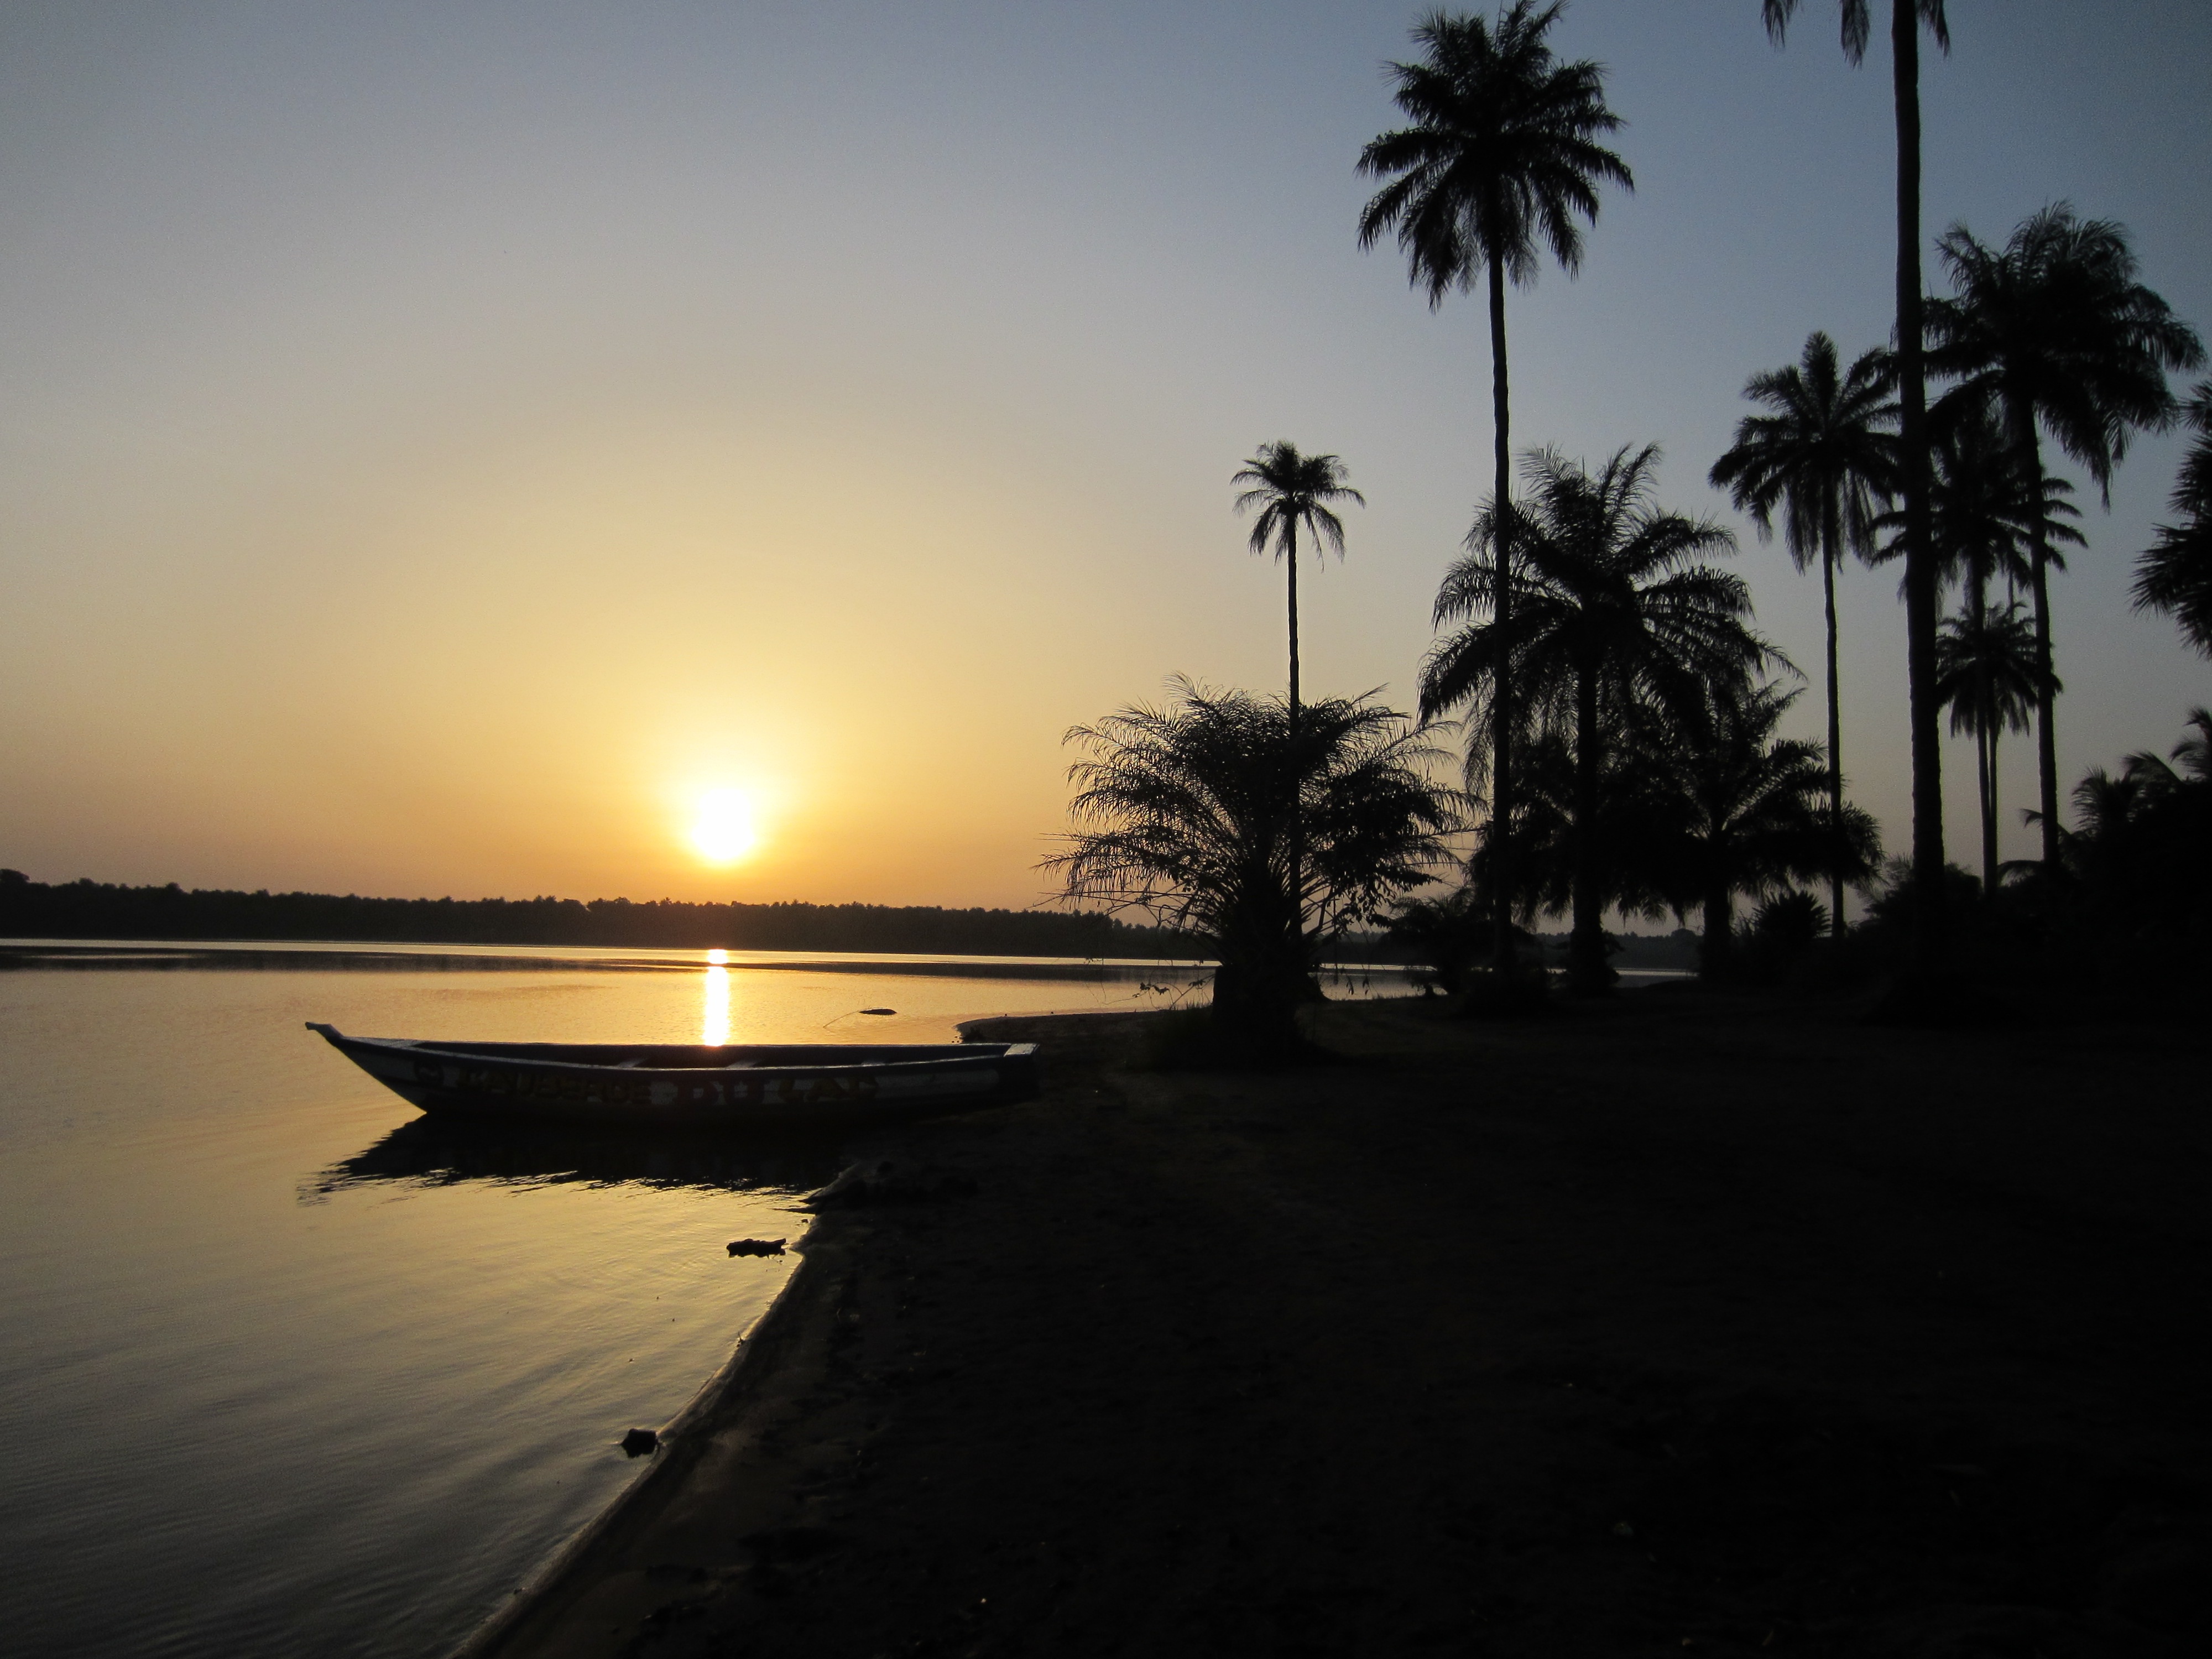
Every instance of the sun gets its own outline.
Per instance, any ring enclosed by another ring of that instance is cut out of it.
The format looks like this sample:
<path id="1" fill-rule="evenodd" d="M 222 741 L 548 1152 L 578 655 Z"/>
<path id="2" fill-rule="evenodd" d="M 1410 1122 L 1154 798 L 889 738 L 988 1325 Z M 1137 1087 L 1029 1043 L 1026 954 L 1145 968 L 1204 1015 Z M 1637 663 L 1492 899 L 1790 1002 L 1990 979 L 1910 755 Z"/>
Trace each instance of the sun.
<path id="1" fill-rule="evenodd" d="M 689 836 L 694 848 L 708 863 L 722 866 L 740 862 L 757 848 L 761 839 L 757 804 L 749 791 L 722 787 L 701 795 Z"/>

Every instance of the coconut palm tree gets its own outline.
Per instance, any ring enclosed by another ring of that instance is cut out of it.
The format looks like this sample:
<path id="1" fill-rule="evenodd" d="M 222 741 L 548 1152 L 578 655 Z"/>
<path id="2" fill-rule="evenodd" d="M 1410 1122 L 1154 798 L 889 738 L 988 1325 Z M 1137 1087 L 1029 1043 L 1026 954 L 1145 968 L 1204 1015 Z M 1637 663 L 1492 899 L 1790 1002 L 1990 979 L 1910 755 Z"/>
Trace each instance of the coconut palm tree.
<path id="1" fill-rule="evenodd" d="M 1984 892 L 1996 892 L 2000 875 L 1997 846 L 1999 738 L 2004 731 L 2027 731 L 2037 701 L 2039 663 L 2033 628 L 2016 599 L 2008 599 L 2002 609 L 1990 608 L 1984 593 L 1977 591 L 1967 610 L 1943 622 L 1938 641 L 1938 693 L 1948 711 L 1953 734 L 1969 734 L 1975 739 Z"/>
<path id="2" fill-rule="evenodd" d="M 1232 483 L 1249 486 L 1236 498 L 1237 511 L 1258 510 L 1248 542 L 1252 553 L 1261 554 L 1272 548 L 1288 569 L 1289 721 L 1295 734 L 1300 704 L 1300 672 L 1297 581 L 1299 532 L 1303 528 L 1317 555 L 1325 548 L 1342 556 L 1345 545 L 1344 527 L 1334 507 L 1346 501 L 1364 506 L 1364 495 L 1348 486 L 1346 471 L 1334 454 L 1304 454 L 1287 440 L 1263 444 L 1232 477 Z"/>
<path id="3" fill-rule="evenodd" d="M 2199 384 L 2185 409 L 2185 420 L 2198 435 L 2184 461 L 2169 504 L 2179 523 L 2159 526 L 2159 540 L 2138 560 L 2135 608 L 2162 611 L 2175 617 L 2184 635 L 2201 653 L 2212 657 L 2212 380 Z"/>
<path id="4" fill-rule="evenodd" d="M 2033 479 L 1989 410 L 1944 402 L 1932 418 L 1931 540 L 1940 592 L 1955 581 L 1970 599 L 2002 580 L 2009 589 L 2025 588 L 2032 580 L 2033 550 L 2040 539 L 2051 569 L 2066 568 L 2058 544 L 2084 546 L 2070 482 L 2056 476 Z M 1890 512 L 1876 520 L 1876 528 L 1893 532 L 1871 557 L 1877 563 L 1901 556 L 1902 514 Z"/>
<path id="5" fill-rule="evenodd" d="M 1248 544 L 1255 554 L 1266 552 L 1271 544 L 1288 570 L 1288 732 L 1294 747 L 1299 737 L 1301 699 L 1297 594 L 1298 536 L 1302 526 L 1318 555 L 1325 546 L 1343 556 L 1345 531 L 1333 507 L 1346 501 L 1364 506 L 1364 496 L 1347 484 L 1346 471 L 1335 454 L 1303 455 L 1291 441 L 1279 441 L 1262 445 L 1231 481 L 1249 485 L 1236 499 L 1237 511 L 1258 509 Z M 1302 891 L 1300 823 L 1291 824 L 1291 891 Z"/>
<path id="6" fill-rule="evenodd" d="M 2039 672 L 2033 651 L 2020 659 L 2021 639 L 2033 636 L 2013 596 L 2032 579 L 2032 550 L 2039 538 L 2054 566 L 2064 568 L 2054 544 L 2084 541 L 2069 520 L 2080 516 L 2068 500 L 2072 486 L 2058 477 L 2042 479 L 2039 502 L 2031 479 L 1986 410 L 1939 404 L 1930 502 L 1931 534 L 1940 582 L 1961 586 L 1961 615 L 1945 622 L 1938 641 L 1938 696 L 1951 713 L 1951 731 L 1975 736 L 1984 892 L 1994 892 L 1999 878 L 1996 755 L 2002 731 L 2023 729 L 2013 699 L 2024 690 L 2033 706 Z M 2006 609 L 2001 617 L 1991 611 L 1991 588 L 2001 579 L 2007 586 Z M 1887 514 L 1877 524 L 1901 530 L 1898 514 Z M 1897 555 L 1893 542 L 1875 556 L 1879 560 Z"/>
<path id="7" fill-rule="evenodd" d="M 1449 838 L 1462 826 L 1462 796 L 1431 779 L 1441 755 L 1400 715 L 1364 698 L 1326 700 L 1305 706 L 1299 736 L 1292 739 L 1287 702 L 1239 691 L 1217 691 L 1176 680 L 1166 706 L 1135 705 L 1066 735 L 1089 754 L 1070 767 L 1076 830 L 1042 866 L 1061 877 L 1064 901 L 1148 911 L 1158 921 L 1205 939 L 1217 959 L 1215 1020 L 1227 1031 L 1279 1047 L 1295 1040 L 1294 1013 L 1320 950 L 1352 925 L 1375 920 L 1395 896 L 1425 882 L 1452 857 Z M 1290 848 L 1301 830 L 1304 854 L 1294 876 Z"/>
<path id="8" fill-rule="evenodd" d="M 1938 243 L 1955 295 L 1931 307 L 1931 368 L 1957 382 L 1946 398 L 1979 405 L 1997 416 L 2035 494 L 2045 474 L 2040 445 L 2045 430 L 2097 482 L 2108 506 L 2110 480 L 2135 428 L 2160 429 L 2172 423 L 2177 409 L 2165 378 L 2168 369 L 2193 368 L 2204 358 L 2201 342 L 2159 296 L 2137 281 L 2137 264 L 2123 228 L 2109 221 L 2084 221 L 2062 202 L 2030 216 L 2000 251 L 1978 241 L 1963 225 L 1953 225 Z M 2039 661 L 2038 725 L 2039 803 L 2045 862 L 2055 866 L 2059 854 L 2053 672 L 2050 652 L 2049 545 L 2039 534 L 2033 551 L 2031 581 Z"/>
<path id="9" fill-rule="evenodd" d="M 2084 544 L 2066 480 L 2045 477 L 2037 500 L 2033 483 L 1987 410 L 1938 406 L 1930 503 L 1931 533 L 1940 583 L 1959 583 L 1962 613 L 1946 623 L 1938 641 L 1938 694 L 1951 712 L 1953 733 L 1969 732 L 1976 738 L 1978 792 L 1981 811 L 1984 892 L 1995 892 L 2001 872 L 1997 854 L 1997 751 L 2002 730 L 2023 730 L 2013 699 L 2024 690 L 2033 706 L 2039 671 L 2032 647 L 2025 660 L 2019 656 L 2022 637 L 2033 643 L 2032 628 L 2019 614 L 2014 595 L 2032 580 L 2033 550 L 2039 540 L 2052 567 L 2064 569 L 2056 544 Z M 2002 617 L 1992 611 L 1991 589 L 2000 579 L 2006 584 L 2006 606 Z M 1895 514 L 1881 522 L 1896 528 Z"/>
<path id="10" fill-rule="evenodd" d="M 1592 792 L 1583 780 L 1572 732 L 1554 726 L 1539 730 L 1523 749 L 1523 810 L 1516 818 L 1516 868 L 1522 872 L 1521 916 L 1572 914 L 1578 894 L 1595 886 L 1600 908 L 1656 921 L 1669 908 L 1665 863 L 1653 854 L 1668 839 L 1671 805 L 1650 783 L 1657 768 L 1653 758 L 1668 742 L 1665 716 L 1655 707 L 1605 713 L 1597 779 Z M 1470 869 L 1479 890 L 1486 878 L 1487 848 L 1479 850 Z M 1594 793 L 1595 812 L 1584 803 Z"/>
<path id="11" fill-rule="evenodd" d="M 1759 684 L 1726 678 L 1711 682 L 1699 705 L 1678 715 L 1665 748 L 1655 751 L 1651 764 L 1656 784 L 1673 805 L 1661 820 L 1672 830 L 1667 856 L 1678 910 L 1701 909 L 1700 973 L 1710 979 L 1725 972 L 1732 952 L 1734 900 L 1740 892 L 1760 899 L 1784 890 L 1791 883 L 1833 874 L 1858 878 L 1873 871 L 1880 857 L 1879 833 L 1870 815 L 1852 805 L 1833 818 L 1825 806 L 1827 770 L 1820 744 L 1775 737 L 1775 727 L 1800 692 L 1771 681 Z"/>
<path id="12" fill-rule="evenodd" d="M 1730 490 L 1735 506 L 1750 514 L 1763 540 L 1771 538 L 1776 507 L 1784 511 L 1785 544 L 1799 572 L 1818 556 L 1822 569 L 1826 627 L 1827 750 L 1831 813 L 1840 817 L 1843 801 L 1836 573 L 1847 549 L 1866 558 L 1872 553 L 1877 503 L 1895 495 L 1898 460 L 1894 427 L 1898 405 L 1887 396 L 1892 367 L 1888 353 L 1870 349 L 1842 373 L 1832 338 L 1818 331 L 1808 337 L 1798 366 L 1753 375 L 1742 395 L 1773 412 L 1742 417 L 1732 447 L 1711 469 L 1711 483 Z M 1838 937 L 1844 928 L 1843 881 L 1838 875 L 1832 880 L 1829 920 Z"/>
<path id="13" fill-rule="evenodd" d="M 1891 0 L 1890 29 L 1896 150 L 1895 349 L 1901 468 L 1898 482 L 1905 515 L 1908 669 L 1911 733 L 1915 948 L 1923 970 L 1938 969 L 1946 959 L 1939 708 L 1933 694 L 1938 595 L 1929 546 L 1920 232 L 1921 204 L 1919 37 L 1923 27 L 1946 53 L 1949 45 L 1944 0 Z M 1838 0 L 1842 47 L 1849 63 L 1862 64 L 1871 33 L 1870 0 Z M 1763 21 L 1771 40 L 1781 46 L 1799 0 L 1762 0 Z"/>
<path id="14" fill-rule="evenodd" d="M 1395 100 L 1412 125 L 1379 135 L 1362 149 L 1358 171 L 1388 180 L 1362 210 L 1358 237 L 1364 249 L 1390 232 L 1408 260 L 1410 281 L 1425 290 L 1433 310 L 1452 289 L 1471 290 L 1479 274 L 1487 272 L 1493 422 L 1493 501 L 1502 515 L 1498 564 L 1510 572 L 1514 555 L 1510 501 L 1510 407 L 1504 286 L 1533 284 L 1540 268 L 1540 240 L 1570 275 L 1578 269 L 1583 251 L 1580 221 L 1595 224 L 1601 182 L 1634 188 L 1626 161 L 1596 141 L 1623 125 L 1604 102 L 1602 67 L 1591 60 L 1560 63 L 1546 40 L 1563 6 L 1516 0 L 1495 21 L 1433 11 L 1415 26 L 1411 38 L 1425 53 L 1419 62 L 1391 64 Z M 1520 726 L 1511 714 L 1515 688 L 1504 676 L 1495 682 L 1504 708 L 1492 732 L 1491 811 L 1510 824 L 1516 805 L 1513 744 Z M 1510 834 L 1498 837 L 1494 876 L 1496 969 L 1508 981 L 1514 964 Z M 1496 595 L 1510 611 L 1510 580 Z"/>
<path id="15" fill-rule="evenodd" d="M 1579 992 L 1597 992 L 1608 981 L 1601 921 L 1606 899 L 1596 822 L 1607 730 L 1640 702 L 1688 707 L 1714 682 L 1741 679 L 1775 653 L 1748 629 L 1751 603 L 1743 580 L 1701 561 L 1734 549 L 1734 536 L 1723 527 L 1664 510 L 1655 502 L 1657 445 L 1622 447 L 1593 474 L 1548 448 L 1525 457 L 1526 505 L 1513 509 L 1519 555 L 1511 605 L 1502 603 L 1498 503 L 1488 503 L 1468 535 L 1468 553 L 1449 569 L 1434 606 L 1436 625 L 1462 624 L 1431 649 L 1420 675 L 1423 718 L 1471 704 L 1478 739 L 1516 715 L 1502 706 L 1501 684 L 1515 686 L 1522 713 L 1571 736 L 1574 757 L 1574 892 L 1570 981 Z M 1479 766 L 1480 741 L 1469 749 L 1471 766 Z"/>

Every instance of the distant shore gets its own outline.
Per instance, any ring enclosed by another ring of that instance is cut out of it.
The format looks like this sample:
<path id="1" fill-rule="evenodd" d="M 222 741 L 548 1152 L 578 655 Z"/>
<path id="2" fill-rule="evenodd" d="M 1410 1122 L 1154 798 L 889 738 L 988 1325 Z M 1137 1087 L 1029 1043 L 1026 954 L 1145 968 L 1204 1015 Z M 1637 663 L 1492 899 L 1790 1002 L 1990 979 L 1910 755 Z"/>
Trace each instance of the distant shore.
<path id="1" fill-rule="evenodd" d="M 698 973 L 706 965 L 725 966 L 732 971 L 793 971 L 979 978 L 1066 979 L 1136 978 L 1211 967 L 1209 963 L 1152 959 L 1030 957 L 996 955 L 969 957 L 907 957 L 887 952 L 729 952 L 724 961 L 710 964 L 698 949 L 636 956 L 603 948 L 394 945 L 374 942 L 231 940 L 70 940 L 0 939 L 0 969 L 30 968 L 68 970 L 203 969 L 295 970 L 313 968 L 381 971 L 562 971 Z"/>
<path id="2" fill-rule="evenodd" d="M 1452 1020 L 1413 1000 L 1312 1010 L 1315 1033 L 1344 1063 L 1281 1074 L 1134 1071 L 1158 1016 L 1095 1016 L 1000 1023 L 1046 1043 L 1055 1082 L 1041 1102 L 923 1126 L 851 1152 L 887 1164 L 873 1204 L 826 1212 L 757 1354 L 663 1455 L 676 1461 L 475 1652 L 504 1656 L 1274 1653 L 1795 1651 L 2197 1652 L 2212 1626 L 2198 1588 L 2212 1559 L 2212 1372 L 2198 1296 L 2212 1263 L 2212 1130 L 2186 1045 L 2100 1025 L 1945 1035 L 1865 1028 L 1855 1008 L 1686 994 L 1633 994 L 1520 1027 Z"/>
<path id="3" fill-rule="evenodd" d="M 1097 912 L 793 902 L 706 903 L 672 900 L 530 898 L 436 899 L 184 888 L 175 884 L 134 886 L 94 882 L 40 883 L 15 870 L 0 869 L 0 938 L 345 941 L 532 947 L 784 951 L 1167 958 L 1192 954 L 1182 937 L 1169 928 L 1135 926 Z"/>

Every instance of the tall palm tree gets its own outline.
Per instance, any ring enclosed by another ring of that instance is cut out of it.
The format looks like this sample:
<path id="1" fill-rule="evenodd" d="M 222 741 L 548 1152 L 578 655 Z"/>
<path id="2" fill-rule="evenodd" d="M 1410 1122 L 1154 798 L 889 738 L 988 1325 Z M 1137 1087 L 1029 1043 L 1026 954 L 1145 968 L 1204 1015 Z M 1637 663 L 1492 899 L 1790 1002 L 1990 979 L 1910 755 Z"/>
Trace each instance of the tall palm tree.
<path id="1" fill-rule="evenodd" d="M 1596 825 L 1606 732 L 1640 703 L 1688 707 L 1714 682 L 1737 680 L 1774 654 L 1747 627 L 1752 603 L 1743 580 L 1702 562 L 1735 545 L 1726 528 L 1663 510 L 1655 501 L 1657 446 L 1623 447 L 1594 473 L 1547 449 L 1525 457 L 1526 505 L 1512 509 L 1519 551 L 1512 604 L 1503 604 L 1498 503 L 1488 503 L 1468 535 L 1468 553 L 1447 572 L 1433 611 L 1437 625 L 1463 624 L 1431 649 L 1420 675 L 1423 717 L 1472 703 L 1478 738 L 1512 717 L 1499 692 L 1506 684 L 1545 727 L 1572 733 L 1575 773 L 1572 817 L 1574 887 L 1570 981 L 1579 992 L 1597 992 L 1608 981 L 1601 919 L 1607 897 Z M 1510 828 L 1493 809 L 1492 827 Z"/>
<path id="2" fill-rule="evenodd" d="M 2184 635 L 2201 653 L 2212 657 L 2212 380 L 2199 383 L 2186 409 L 2185 419 L 2199 435 L 2183 463 L 2169 505 L 2179 522 L 2159 527 L 2159 540 L 2137 562 L 2136 609 L 2160 611 L 2175 617 Z"/>
<path id="3" fill-rule="evenodd" d="M 2137 281 L 2137 264 L 2123 228 L 2110 221 L 2083 221 L 2062 202 L 2030 216 L 2000 251 L 1979 243 L 1963 225 L 1953 225 L 1938 243 L 1955 295 L 1931 307 L 1931 367 L 1958 382 L 1946 398 L 1980 405 L 1998 416 L 2035 495 L 2044 475 L 2040 441 L 2046 428 L 2066 453 L 2087 469 L 2109 503 L 2109 481 L 2134 429 L 2166 428 L 2177 413 L 2165 372 L 2197 366 L 2204 356 L 2198 337 L 2158 295 Z M 2047 539 L 2038 534 L 2030 571 L 2039 655 L 2039 779 L 2044 860 L 2055 867 L 2060 853 Z"/>
<path id="4" fill-rule="evenodd" d="M 1764 897 L 1797 880 L 1842 873 L 1854 878 L 1870 872 L 1880 858 L 1880 836 L 1870 815 L 1852 805 L 1833 818 L 1824 806 L 1827 769 L 1819 744 L 1775 737 L 1776 726 L 1799 692 L 1778 684 L 1722 680 L 1711 683 L 1699 705 L 1678 715 L 1667 748 L 1653 757 L 1652 774 L 1673 807 L 1662 819 L 1671 832 L 1669 855 L 1678 909 L 1701 909 L 1700 973 L 1710 979 L 1725 971 L 1732 951 L 1734 900 L 1739 892 Z"/>
<path id="5" fill-rule="evenodd" d="M 1938 638 L 1938 695 L 1950 712 L 1953 733 L 1971 735 L 1975 740 L 1984 893 L 1996 891 L 2000 876 L 1998 853 L 1998 747 L 2002 732 L 2027 730 L 2038 698 L 2038 657 L 2033 626 L 2016 599 L 2008 599 L 2001 610 L 1990 608 L 1982 592 L 1976 592 L 1969 608 L 1943 623 Z"/>
<path id="6" fill-rule="evenodd" d="M 1237 512 L 1258 509 L 1248 542 L 1255 555 L 1273 550 L 1288 569 L 1289 722 L 1295 736 L 1300 705 L 1300 671 L 1297 580 L 1299 532 L 1303 528 L 1317 554 L 1325 547 L 1342 556 L 1345 545 L 1344 527 L 1334 507 L 1346 501 L 1364 506 L 1364 495 L 1348 486 L 1346 471 L 1335 454 L 1304 454 L 1286 440 L 1263 444 L 1232 477 L 1232 483 L 1249 485 L 1235 500 Z"/>
<path id="7" fill-rule="evenodd" d="M 1877 502 L 1895 495 L 1898 458 L 1893 430 L 1898 406 L 1887 395 L 1893 365 L 1887 351 L 1864 352 L 1843 373 L 1832 338 L 1817 331 L 1807 341 L 1798 366 L 1753 375 L 1743 395 L 1774 412 L 1742 417 L 1732 447 L 1711 469 L 1711 483 L 1730 490 L 1735 506 L 1750 514 L 1763 539 L 1771 538 L 1775 508 L 1784 508 L 1786 546 L 1801 573 L 1816 556 L 1821 563 L 1826 625 L 1827 753 L 1831 815 L 1840 820 L 1843 801 L 1836 572 L 1847 549 L 1864 557 L 1871 555 Z M 1844 932 L 1843 879 L 1832 877 L 1829 915 L 1836 935 Z"/>
<path id="8" fill-rule="evenodd" d="M 1294 749 L 1300 739 L 1301 707 L 1297 583 L 1299 531 L 1302 526 L 1318 555 L 1325 546 L 1343 556 L 1345 530 L 1333 507 L 1346 501 L 1364 506 L 1364 496 L 1347 484 L 1346 470 L 1336 454 L 1303 454 L 1288 440 L 1263 444 L 1231 481 L 1249 486 L 1237 497 L 1236 510 L 1258 509 L 1248 544 L 1255 554 L 1264 553 L 1271 544 L 1288 570 L 1288 680 L 1287 731 Z M 1294 818 L 1290 829 L 1291 890 L 1302 893 L 1303 823 Z M 1294 920 L 1302 932 L 1305 919 L 1302 909 Z"/>
<path id="9" fill-rule="evenodd" d="M 1632 191 L 1633 177 L 1620 156 L 1595 142 L 1623 125 L 1604 102 L 1602 67 L 1591 60 L 1560 63 L 1546 40 L 1563 6 L 1516 0 L 1492 23 L 1476 16 L 1431 12 L 1411 32 L 1423 59 L 1391 64 L 1395 100 L 1412 125 L 1381 134 L 1362 149 L 1358 171 L 1388 180 L 1362 210 L 1358 237 L 1364 249 L 1391 232 L 1408 261 L 1410 280 L 1437 309 L 1451 289 L 1472 290 L 1479 273 L 1487 272 L 1492 388 L 1494 501 L 1500 514 L 1499 566 L 1510 571 L 1513 556 L 1510 490 L 1510 404 L 1504 284 L 1531 285 L 1540 269 L 1540 239 L 1570 275 L 1578 269 L 1583 251 L 1580 220 L 1594 225 L 1599 210 L 1598 185 L 1608 180 Z M 1510 823 L 1515 806 L 1513 688 L 1504 676 L 1497 683 L 1504 708 L 1493 732 L 1492 812 Z M 1509 981 L 1514 966 L 1510 835 L 1499 836 L 1495 870 L 1494 959 L 1501 979 Z M 1510 612 L 1510 581 L 1497 595 Z"/>
<path id="10" fill-rule="evenodd" d="M 1899 479 L 1905 518 L 1907 639 L 1912 766 L 1912 847 L 1915 950 L 1923 970 L 1939 969 L 1946 960 L 1939 714 L 1933 691 L 1938 597 L 1929 541 L 1929 487 L 1922 309 L 1919 34 L 1924 27 L 1944 52 L 1949 46 L 1944 0 L 1891 0 L 1890 27 L 1896 152 L 1895 338 L 1902 470 Z M 1862 63 L 1872 29 L 1869 0 L 1839 0 L 1842 47 L 1849 63 Z M 1799 0 L 1762 0 L 1762 18 L 1770 38 L 1781 46 Z"/>

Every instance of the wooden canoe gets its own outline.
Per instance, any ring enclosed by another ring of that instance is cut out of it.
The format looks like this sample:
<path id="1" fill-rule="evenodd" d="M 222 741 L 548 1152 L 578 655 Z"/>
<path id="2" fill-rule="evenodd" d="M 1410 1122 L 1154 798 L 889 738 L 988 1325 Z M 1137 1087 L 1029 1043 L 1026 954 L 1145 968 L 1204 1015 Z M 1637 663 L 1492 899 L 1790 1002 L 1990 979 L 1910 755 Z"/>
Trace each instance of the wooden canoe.
<path id="1" fill-rule="evenodd" d="M 424 1112 L 520 1121 L 695 1129 L 733 1127 L 822 1128 L 941 1115 L 1031 1098 L 1039 1090 L 1035 1044 L 861 1045 L 733 1045 L 499 1043 L 350 1037 L 329 1024 L 308 1022 L 313 1030 L 364 1070 Z"/>

